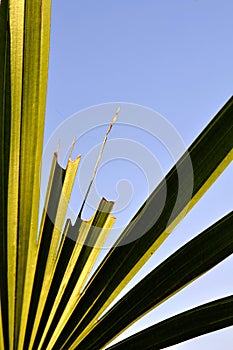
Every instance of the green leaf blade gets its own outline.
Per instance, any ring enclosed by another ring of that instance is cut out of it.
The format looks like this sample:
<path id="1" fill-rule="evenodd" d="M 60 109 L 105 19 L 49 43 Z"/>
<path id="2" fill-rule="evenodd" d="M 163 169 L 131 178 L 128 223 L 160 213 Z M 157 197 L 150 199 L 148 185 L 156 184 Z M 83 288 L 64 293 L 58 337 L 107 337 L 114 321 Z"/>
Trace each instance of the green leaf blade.
<path id="1" fill-rule="evenodd" d="M 8 311 L 8 283 L 7 276 L 8 272 L 7 261 L 7 217 L 8 213 L 7 206 L 7 200 L 9 157 L 9 152 L 10 129 L 11 125 L 10 114 L 11 93 L 10 84 L 10 64 L 9 60 L 10 58 L 9 53 L 10 49 L 9 34 L 9 28 L 8 21 L 9 17 L 8 6 L 8 1 L 3 0 L 0 5 L 0 31 L 1 35 L 0 46 L 0 175 L 0 252 L 0 264 L 1 268 L 0 281 L 0 348 L 9 348 L 8 339 L 9 330 L 8 325 L 9 318 Z"/>
<path id="2" fill-rule="evenodd" d="M 225 298 L 214 301 L 177 315 L 159 323 L 120 342 L 106 349 L 109 350 L 116 350 L 135 349 L 152 350 L 162 349 L 171 346 L 198 336 L 222 329 L 233 325 L 233 295 Z"/>

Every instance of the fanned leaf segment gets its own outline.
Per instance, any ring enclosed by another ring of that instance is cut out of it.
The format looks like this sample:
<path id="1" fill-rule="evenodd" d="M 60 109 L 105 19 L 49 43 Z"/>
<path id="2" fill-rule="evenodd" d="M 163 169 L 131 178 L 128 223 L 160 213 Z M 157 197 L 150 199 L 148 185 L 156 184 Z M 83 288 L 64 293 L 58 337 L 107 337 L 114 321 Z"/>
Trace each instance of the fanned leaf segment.
<path id="1" fill-rule="evenodd" d="M 10 67 L 9 52 L 10 48 L 9 43 L 9 20 L 8 5 L 6 1 L 2 1 L 0 8 L 0 31 L 1 35 L 0 46 L 0 272 L 0 294 L 1 298 L 0 313 L 0 348 L 3 349 L 8 347 L 8 329 L 9 325 L 8 318 L 8 302 L 7 279 L 7 223 L 8 209 L 7 205 L 8 201 L 8 175 L 10 150 L 9 146 L 10 140 L 11 110 L 10 103 L 11 105 L 10 76 Z"/>
<path id="2" fill-rule="evenodd" d="M 50 20 L 50 0 L 1 0 L 0 7 L 0 187 L 0 349 L 9 350 L 46 349 L 100 349 L 141 316 L 167 299 L 232 253 L 232 213 L 227 215 L 188 243 L 160 265 L 129 292 L 105 315 L 98 319 L 123 288 L 166 238 L 185 214 L 201 197 L 232 160 L 233 132 L 233 97 L 228 101 L 150 196 L 110 251 L 86 286 L 84 286 L 115 219 L 110 214 L 114 203 L 103 198 L 90 221 L 83 221 L 79 215 L 73 226 L 70 220 L 65 221 L 67 208 L 80 158 L 69 161 L 65 170 L 57 163 L 57 154 L 54 155 L 38 240 L 36 241 L 38 222 L 40 165 L 41 161 L 48 67 Z M 232 296 L 193 309 L 162 322 L 116 345 L 110 349 L 138 348 L 149 349 L 161 348 L 233 324 Z M 177 201 L 180 172 L 184 179 L 181 198 Z M 193 193 L 190 198 L 189 180 L 194 175 Z M 156 212 L 162 211 L 157 221 L 153 223 Z M 167 193 L 165 205 L 162 200 L 164 189 Z M 191 158 L 193 174 L 187 165 Z"/>
<path id="3" fill-rule="evenodd" d="M 114 346 L 108 348 L 108 350 L 121 350 L 130 349 L 157 350 L 165 348 L 204 334 L 218 330 L 233 325 L 233 316 L 232 312 L 233 306 L 233 295 L 225 298 L 219 299 L 213 302 L 205 304 L 180 314 L 161 322 L 156 325 L 134 335 Z"/>
<path id="4" fill-rule="evenodd" d="M 1 303 L 2 325 L 4 337 L 4 349 L 16 348 L 20 330 L 21 320 L 21 311 L 25 306 L 24 291 L 30 288 L 32 281 L 30 274 L 34 267 L 34 259 L 36 247 L 35 236 L 38 224 L 39 189 L 40 166 L 42 149 L 48 62 L 50 22 L 50 1 L 26 0 L 2 0 L 0 4 L 0 24 L 1 28 L 0 53 L 0 119 L 1 125 L 0 156 L 1 162 L 0 215 L 1 236 L 0 241 L 1 287 Z"/>

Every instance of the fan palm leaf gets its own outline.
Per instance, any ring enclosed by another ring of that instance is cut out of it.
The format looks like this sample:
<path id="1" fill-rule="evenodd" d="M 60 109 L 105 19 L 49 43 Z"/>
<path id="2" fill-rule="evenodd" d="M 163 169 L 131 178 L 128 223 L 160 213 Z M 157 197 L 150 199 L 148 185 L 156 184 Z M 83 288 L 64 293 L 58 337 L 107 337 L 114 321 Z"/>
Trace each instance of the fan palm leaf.
<path id="1" fill-rule="evenodd" d="M 73 226 L 70 220 L 66 220 L 66 213 L 80 157 L 68 161 L 65 170 L 58 164 L 56 152 L 53 158 L 45 203 L 37 241 L 40 188 L 40 178 L 48 72 L 51 0 L 1 0 L 0 5 L 0 133 L 0 311 L 0 348 L 5 350 L 38 349 L 99 349 L 104 347 L 140 317 L 178 292 L 187 285 L 231 254 L 233 248 L 232 213 L 228 214 L 178 250 L 129 291 L 121 300 L 104 315 L 106 309 L 164 241 L 186 214 L 200 199 L 230 163 L 233 157 L 233 97 L 226 103 L 155 189 L 123 232 L 86 285 L 85 284 L 115 219 L 111 214 L 114 203 L 103 198 L 91 219 L 84 222 L 79 215 Z M 136 348 L 155 349 L 171 345 L 233 324 L 232 295 L 195 308 L 161 322 L 109 348 L 114 349 Z M 182 178 L 182 194 L 177 202 L 180 174 Z M 161 199 L 165 187 L 167 194 L 164 208 Z M 154 224 L 155 212 L 161 209 L 161 215 Z M 193 177 L 193 189 L 191 197 L 188 187 Z"/>

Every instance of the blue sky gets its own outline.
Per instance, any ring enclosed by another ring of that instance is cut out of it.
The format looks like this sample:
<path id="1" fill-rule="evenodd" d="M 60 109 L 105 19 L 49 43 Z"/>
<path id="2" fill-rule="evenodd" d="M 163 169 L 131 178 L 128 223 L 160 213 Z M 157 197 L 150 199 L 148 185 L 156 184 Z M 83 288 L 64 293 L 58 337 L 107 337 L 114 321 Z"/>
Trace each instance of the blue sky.
<path id="1" fill-rule="evenodd" d="M 50 64 L 47 109 L 45 132 L 45 145 L 51 137 L 54 130 L 69 117 L 92 106 L 112 102 L 129 103 L 143 106 L 156 111 L 172 124 L 186 147 L 190 144 L 232 94 L 233 80 L 233 47 L 232 42 L 233 24 L 232 20 L 233 4 L 231 0 L 120 0 L 116 1 L 102 0 L 96 1 L 90 0 L 80 1 L 53 1 L 52 18 Z M 136 282 L 167 256 L 185 242 L 232 209 L 232 164 L 202 199 L 180 224 L 154 257 L 146 264 L 139 275 L 134 278 L 129 287 Z M 133 325 L 122 337 L 171 315 L 215 298 L 231 294 L 233 290 L 232 269 L 233 260 L 230 258 L 171 299 Z M 208 348 L 230 350 L 232 346 L 233 327 L 172 347 L 183 350 Z M 121 138 L 135 138 L 149 151 L 154 152 L 153 143 L 149 135 L 138 133 L 134 136 L 135 129 L 128 134 L 125 126 L 116 125 L 108 139 Z M 93 140 L 98 144 L 104 136 L 105 128 L 101 126 L 95 134 L 87 134 L 84 148 L 77 142 L 74 149 L 74 155 L 87 152 L 94 146 Z M 116 166 L 121 169 L 119 176 L 123 178 L 132 176 L 133 170 L 124 164 L 113 163 L 111 173 L 116 174 Z M 172 160 L 162 165 L 162 149 L 158 146 L 156 155 L 164 173 L 172 164 Z M 99 184 L 99 193 L 110 196 L 108 178 Z M 77 118 L 78 124 L 86 126 L 85 114 L 80 113 Z M 142 185 L 137 204 L 139 207 L 145 193 Z M 124 123 L 124 108 L 119 116 L 119 122 Z M 130 219 L 131 212 L 126 209 L 123 214 Z M 75 135 L 70 133 L 70 143 Z M 101 123 L 101 115 L 95 116 Z M 111 181 L 111 188 L 116 186 Z"/>

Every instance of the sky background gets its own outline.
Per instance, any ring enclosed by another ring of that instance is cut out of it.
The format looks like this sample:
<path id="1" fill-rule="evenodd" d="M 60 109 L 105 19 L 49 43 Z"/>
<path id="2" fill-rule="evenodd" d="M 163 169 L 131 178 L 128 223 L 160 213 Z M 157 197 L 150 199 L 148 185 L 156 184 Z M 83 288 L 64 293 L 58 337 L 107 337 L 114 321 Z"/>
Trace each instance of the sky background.
<path id="1" fill-rule="evenodd" d="M 86 120 L 85 113 L 76 114 L 93 106 L 113 102 L 124 106 L 129 103 L 143 106 L 156 111 L 172 124 L 187 148 L 232 94 L 233 80 L 233 24 L 232 20 L 233 4 L 232 0 L 111 0 L 86 1 L 68 0 L 66 1 L 53 1 L 52 13 L 51 44 L 47 110 L 45 132 L 45 146 L 49 141 L 55 129 L 72 115 L 77 115 L 77 124 L 85 127 Z M 179 225 L 137 276 L 130 282 L 126 290 L 131 287 L 160 262 L 179 247 L 232 209 L 233 188 L 232 181 L 232 163 L 207 193 Z M 232 276 L 233 258 L 231 257 L 225 261 L 143 318 L 121 335 L 120 339 L 165 318 L 187 309 L 220 297 L 233 294 L 233 280 Z M 105 175 L 102 167 L 96 179 L 99 194 L 110 199 L 117 199 L 114 181 L 127 178 L 139 192 L 133 200 L 134 206 L 123 211 L 126 222 L 141 205 L 146 194 L 145 188 L 134 183 L 136 177 L 140 180 L 140 174 L 136 176 L 132 164 L 117 160 L 109 165 L 105 181 L 99 181 Z M 163 164 L 163 147 L 154 147 L 151 135 L 136 133 L 132 127 L 128 134 L 124 125 L 124 107 L 118 121 L 109 137 L 109 141 L 119 138 L 136 140 L 157 158 L 163 174 L 173 165 L 172 158 Z M 232 327 L 171 347 L 180 350 L 201 349 L 232 349 L 233 337 L 233 328 Z M 86 154 L 103 139 L 106 129 L 103 125 L 87 135 L 82 147 L 81 139 L 75 145 L 73 155 Z M 106 123 L 99 114 L 95 116 L 98 123 Z M 71 143 L 74 136 L 71 130 L 69 137 Z M 116 169 L 120 170 L 116 179 Z"/>

